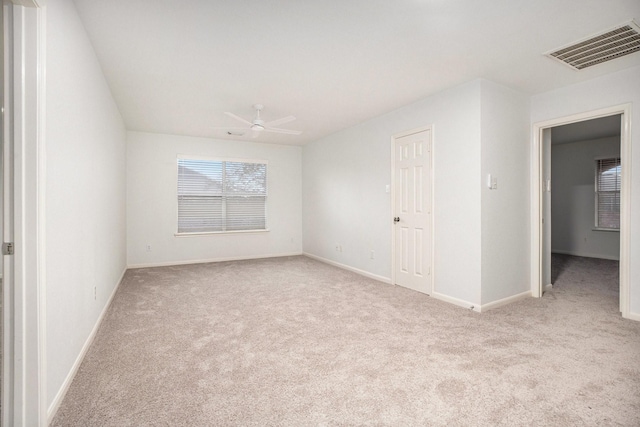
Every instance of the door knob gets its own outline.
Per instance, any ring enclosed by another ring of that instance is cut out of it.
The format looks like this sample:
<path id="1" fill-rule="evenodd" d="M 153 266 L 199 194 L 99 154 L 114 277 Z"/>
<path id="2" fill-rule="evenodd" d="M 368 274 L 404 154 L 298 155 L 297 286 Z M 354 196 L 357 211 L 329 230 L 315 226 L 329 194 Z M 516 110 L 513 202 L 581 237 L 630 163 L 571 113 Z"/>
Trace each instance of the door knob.
<path id="1" fill-rule="evenodd" d="M 394 217 L 393 220 L 394 223 L 398 223 L 400 221 L 400 217 Z"/>

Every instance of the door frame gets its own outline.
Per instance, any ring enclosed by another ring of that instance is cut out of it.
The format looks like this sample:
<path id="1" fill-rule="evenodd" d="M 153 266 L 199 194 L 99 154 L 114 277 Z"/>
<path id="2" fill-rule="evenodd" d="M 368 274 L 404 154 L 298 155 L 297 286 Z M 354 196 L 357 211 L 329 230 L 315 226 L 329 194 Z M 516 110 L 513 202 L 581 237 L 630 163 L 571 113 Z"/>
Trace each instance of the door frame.
<path id="1" fill-rule="evenodd" d="M 541 223 L 543 215 L 542 208 L 542 192 L 543 178 L 542 174 L 543 160 L 543 150 L 542 143 L 544 130 L 553 127 L 615 115 L 621 115 L 621 139 L 620 143 L 622 172 L 621 191 L 620 236 L 620 311 L 625 319 L 630 317 L 630 292 L 629 273 L 630 265 L 629 261 L 630 221 L 631 215 L 630 204 L 632 180 L 631 141 L 631 103 L 615 106 L 584 112 L 539 122 L 533 124 L 532 128 L 531 204 L 531 292 L 533 297 L 542 297 L 545 285 L 542 281 L 542 272 L 543 228 Z"/>
<path id="2" fill-rule="evenodd" d="M 395 286 L 396 284 L 395 270 L 396 262 L 395 225 L 392 219 L 395 215 L 396 189 L 395 171 L 396 153 L 395 148 L 396 140 L 400 138 L 425 131 L 430 131 L 430 148 L 429 171 L 430 192 L 431 222 L 427 225 L 431 228 L 430 257 L 430 271 L 428 287 L 428 296 L 433 296 L 435 285 L 435 268 L 434 264 L 435 244 L 435 207 L 434 202 L 435 198 L 434 173 L 435 144 L 434 141 L 434 125 L 432 124 L 394 134 L 391 137 L 391 162 L 390 167 L 391 173 L 390 188 L 391 214 L 389 218 L 390 222 L 391 236 L 391 284 Z"/>
<path id="3" fill-rule="evenodd" d="M 13 275 L 12 285 L 7 281 L 12 298 L 11 311 L 6 318 L 11 351 L 6 356 L 11 364 L 4 371 L 12 376 L 11 382 L 4 389 L 12 399 L 3 410 L 3 426 L 47 426 L 46 367 L 46 295 L 44 286 L 45 278 L 45 186 L 46 182 L 45 151 L 45 114 L 46 110 L 45 91 L 46 67 L 45 53 L 46 27 L 46 13 L 45 0 L 10 0 L 2 3 L 10 23 L 7 42 L 10 52 L 11 74 L 4 77 L 10 79 L 11 99 L 6 103 L 10 122 L 9 137 L 12 145 L 13 169 L 11 187 L 13 191 L 13 238 L 15 250 L 10 259 Z"/>

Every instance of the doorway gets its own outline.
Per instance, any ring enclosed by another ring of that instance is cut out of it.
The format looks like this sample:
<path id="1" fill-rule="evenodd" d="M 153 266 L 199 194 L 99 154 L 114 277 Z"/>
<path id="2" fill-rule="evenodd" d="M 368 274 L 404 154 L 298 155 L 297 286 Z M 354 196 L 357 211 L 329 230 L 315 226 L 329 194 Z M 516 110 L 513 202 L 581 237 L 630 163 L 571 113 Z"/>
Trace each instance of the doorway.
<path id="1" fill-rule="evenodd" d="M 393 283 L 430 295 L 433 289 L 432 270 L 433 238 L 432 213 L 433 209 L 432 198 L 432 129 L 428 127 L 405 132 L 392 137 L 392 191 L 393 223 L 392 260 L 393 268 L 392 279 Z"/>
<path id="2" fill-rule="evenodd" d="M 620 245 L 619 220 L 621 172 L 620 155 L 621 115 L 613 115 L 551 128 L 551 160 L 550 164 L 552 188 L 550 225 L 551 229 L 551 272 L 550 283 L 564 289 L 578 289 L 582 292 L 596 292 L 597 299 L 603 303 L 603 307 L 616 307 L 619 296 L 619 265 Z"/>
<path id="3" fill-rule="evenodd" d="M 619 309 L 624 317 L 629 317 L 629 264 L 628 260 L 629 234 L 631 178 L 630 135 L 630 105 L 618 106 L 556 119 L 534 124 L 533 131 L 532 158 L 533 162 L 531 183 L 532 227 L 532 266 L 531 270 L 532 296 L 541 297 L 552 284 L 551 271 L 551 190 L 552 186 L 551 175 L 551 129 L 560 126 L 613 116 L 620 116 L 620 158 L 621 166 L 619 232 L 620 239 L 619 248 L 620 262 L 619 266 L 620 286 Z"/>

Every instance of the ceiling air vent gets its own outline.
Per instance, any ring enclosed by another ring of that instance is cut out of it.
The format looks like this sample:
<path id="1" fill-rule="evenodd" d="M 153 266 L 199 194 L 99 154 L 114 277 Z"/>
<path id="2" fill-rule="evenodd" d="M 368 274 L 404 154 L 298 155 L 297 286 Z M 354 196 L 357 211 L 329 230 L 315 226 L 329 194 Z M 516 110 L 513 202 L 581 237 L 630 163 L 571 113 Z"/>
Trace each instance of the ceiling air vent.
<path id="1" fill-rule="evenodd" d="M 640 51 L 640 27 L 632 21 L 604 33 L 596 35 L 584 40 L 561 48 L 546 54 L 570 66 L 575 69 L 579 70 Z"/>

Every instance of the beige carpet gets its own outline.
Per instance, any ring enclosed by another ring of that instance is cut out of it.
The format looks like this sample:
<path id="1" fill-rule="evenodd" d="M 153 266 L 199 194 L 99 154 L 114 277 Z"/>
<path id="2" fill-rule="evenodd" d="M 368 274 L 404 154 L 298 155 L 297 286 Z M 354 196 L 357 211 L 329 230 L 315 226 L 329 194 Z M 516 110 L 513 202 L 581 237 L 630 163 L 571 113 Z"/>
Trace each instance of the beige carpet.
<path id="1" fill-rule="evenodd" d="M 311 426 L 315 425 L 464 426 L 640 426 L 640 323 L 622 319 L 617 310 L 617 263 L 599 262 L 601 269 L 591 271 L 592 261 L 564 256 L 554 260 L 557 286 L 542 299 L 529 299 L 479 315 L 403 288 L 390 286 L 302 257 L 129 270 L 98 335 L 55 418 L 53 426 Z"/>

